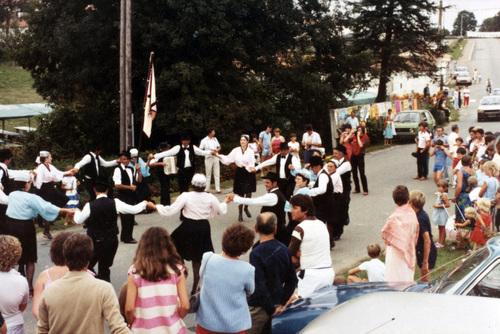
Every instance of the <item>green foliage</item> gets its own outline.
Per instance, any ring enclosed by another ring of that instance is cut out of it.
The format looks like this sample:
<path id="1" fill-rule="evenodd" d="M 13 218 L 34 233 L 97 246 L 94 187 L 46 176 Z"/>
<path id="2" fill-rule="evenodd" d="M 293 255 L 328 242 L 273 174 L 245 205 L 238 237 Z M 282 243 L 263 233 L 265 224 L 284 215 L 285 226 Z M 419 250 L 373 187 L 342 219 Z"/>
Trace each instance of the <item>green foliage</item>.
<path id="1" fill-rule="evenodd" d="M 466 44 L 466 39 L 461 38 L 450 44 L 448 48 L 448 52 L 453 60 L 457 60 L 461 58 L 463 53 L 464 48 Z"/>
<path id="2" fill-rule="evenodd" d="M 236 142 L 240 132 L 258 131 L 267 123 L 278 125 L 286 130 L 302 131 L 304 123 L 312 123 L 327 138 L 329 134 L 328 109 L 343 98 L 344 93 L 366 80 L 363 74 L 368 65 L 364 53 L 353 53 L 342 37 L 345 22 L 331 13 L 321 0 L 278 0 L 264 2 L 260 0 L 135 0 L 133 4 L 133 109 L 136 115 L 137 133 L 142 119 L 142 107 L 149 52 L 154 50 L 159 114 L 154 125 L 152 140 L 145 144 L 151 145 L 181 131 L 189 130 L 195 134 L 204 134 L 207 127 L 215 127 L 221 140 Z M 71 144 L 59 146 L 59 150 L 76 154 L 84 150 L 95 140 L 104 143 L 108 152 L 118 147 L 117 124 L 118 113 L 119 1 L 94 0 L 95 11 L 83 11 L 88 1 L 48 0 L 35 3 L 28 19 L 30 26 L 17 55 L 18 62 L 32 73 L 36 90 L 46 99 L 58 107 L 40 128 L 40 136 L 33 141 L 33 146 L 39 146 L 45 138 L 57 139 L 50 131 L 58 132 Z"/>
<path id="3" fill-rule="evenodd" d="M 436 71 L 435 59 L 443 54 L 445 49 L 442 43 L 443 36 L 431 23 L 430 17 L 436 10 L 435 1 L 427 0 L 362 0 L 360 1 L 351 1 L 353 16 L 351 20 L 351 29 L 353 33 L 353 45 L 358 52 L 369 52 L 372 60 L 371 77 L 379 79 L 379 88 L 376 102 L 385 101 L 387 97 L 387 86 L 392 73 L 405 72 L 411 75 L 431 74 Z"/>
<path id="4" fill-rule="evenodd" d="M 0 104 L 36 103 L 39 102 L 43 102 L 42 98 L 38 95 L 32 87 L 33 83 L 33 79 L 31 78 L 30 73 L 18 66 L 8 63 L 0 63 Z"/>
<path id="5" fill-rule="evenodd" d="M 457 17 L 454 22 L 453 27 L 452 34 L 456 36 L 463 36 L 465 35 L 467 31 L 476 31 L 477 21 L 474 14 L 474 13 L 464 10 L 463 10 L 458 13 Z"/>
<path id="6" fill-rule="evenodd" d="M 500 12 L 498 12 L 495 16 L 485 19 L 481 25 L 480 30 L 482 32 L 491 32 L 500 31 Z"/>

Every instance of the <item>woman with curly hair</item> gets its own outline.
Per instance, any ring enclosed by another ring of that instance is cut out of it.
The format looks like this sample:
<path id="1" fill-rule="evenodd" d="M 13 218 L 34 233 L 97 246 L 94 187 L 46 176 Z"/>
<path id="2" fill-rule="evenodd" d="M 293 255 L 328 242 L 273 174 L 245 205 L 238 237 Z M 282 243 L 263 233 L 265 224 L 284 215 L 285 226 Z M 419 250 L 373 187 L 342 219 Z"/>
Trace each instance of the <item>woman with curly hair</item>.
<path id="1" fill-rule="evenodd" d="M 133 264 L 129 271 L 125 310 L 127 322 L 134 333 L 149 333 L 156 330 L 168 334 L 187 333 L 183 320 L 189 309 L 189 300 L 186 287 L 186 273 L 182 258 L 178 253 L 170 236 L 164 228 L 158 227 L 150 227 L 142 236 L 137 249 Z"/>
<path id="2" fill-rule="evenodd" d="M 21 245 L 18 239 L 12 236 L 4 235 L 0 235 L 0 312 L 3 316 L 8 329 L 8 334 L 24 334 L 24 321 L 22 313 L 26 308 L 29 297 L 29 289 L 27 280 L 16 271 L 14 267 L 18 262 L 22 253 Z"/>

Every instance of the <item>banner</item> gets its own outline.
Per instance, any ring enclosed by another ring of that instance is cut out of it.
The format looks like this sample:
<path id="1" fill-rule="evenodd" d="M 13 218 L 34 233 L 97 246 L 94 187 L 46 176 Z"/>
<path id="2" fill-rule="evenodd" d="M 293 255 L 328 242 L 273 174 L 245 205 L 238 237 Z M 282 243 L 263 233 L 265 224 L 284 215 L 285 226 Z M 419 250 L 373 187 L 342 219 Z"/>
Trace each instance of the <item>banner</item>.
<path id="1" fill-rule="evenodd" d="M 151 137 L 152 125 L 157 113 L 155 76 L 153 60 L 154 53 L 151 51 L 150 57 L 149 68 L 147 82 L 145 97 L 144 110 L 143 131 L 148 138 Z"/>

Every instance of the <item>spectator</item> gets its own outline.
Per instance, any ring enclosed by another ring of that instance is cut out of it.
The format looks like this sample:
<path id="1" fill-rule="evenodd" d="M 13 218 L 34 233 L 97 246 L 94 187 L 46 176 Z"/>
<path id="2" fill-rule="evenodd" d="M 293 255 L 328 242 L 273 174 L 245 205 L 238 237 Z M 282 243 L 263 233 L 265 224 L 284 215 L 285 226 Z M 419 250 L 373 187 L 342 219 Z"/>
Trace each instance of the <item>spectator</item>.
<path id="1" fill-rule="evenodd" d="M 418 134 L 415 140 L 417 144 L 417 176 L 413 179 L 420 180 L 426 180 L 428 175 L 429 148 L 431 144 L 431 138 L 430 134 L 427 130 L 427 123 L 422 121 L 419 125 L 419 129 Z"/>
<path id="2" fill-rule="evenodd" d="M 492 161 L 487 161 L 483 166 L 484 174 L 483 179 L 483 183 L 479 195 L 481 197 L 483 197 L 491 201 L 495 199 L 496 192 L 499 187 L 499 183 L 498 179 L 499 171 L 497 164 Z"/>
<path id="3" fill-rule="evenodd" d="M 435 243 L 436 248 L 440 248 L 444 247 L 446 239 L 446 231 L 445 227 L 448 217 L 447 208 L 450 207 L 450 202 L 447 195 L 448 189 L 448 181 L 440 180 L 437 185 L 436 200 L 433 206 L 432 219 L 434 223 L 438 226 L 439 234 L 438 242 Z"/>
<path id="4" fill-rule="evenodd" d="M 289 246 L 289 251 L 292 256 L 292 262 L 300 268 L 298 286 L 298 293 L 301 297 L 305 298 L 309 297 L 312 293 L 324 287 L 332 285 L 335 277 L 335 273 L 332 267 L 329 236 L 327 228 L 325 224 L 314 216 L 314 207 L 311 197 L 304 195 L 297 195 L 291 198 L 292 211 L 291 215 L 293 220 L 299 222 L 292 234 L 292 239 Z"/>
<path id="5" fill-rule="evenodd" d="M 196 314 L 197 327 L 196 334 L 237 333 L 245 333 L 252 326 L 250 313 L 246 298 L 255 291 L 255 270 L 253 266 L 238 258 L 251 248 L 255 235 L 253 231 L 241 224 L 233 224 L 224 231 L 222 239 L 222 251 L 221 255 L 208 252 L 203 255 L 201 267 L 202 276 L 201 281 L 200 304 Z"/>
<path id="6" fill-rule="evenodd" d="M 61 278 L 68 272 L 68 268 L 65 263 L 63 252 L 63 245 L 66 239 L 70 237 L 73 234 L 69 232 L 63 232 L 56 235 L 52 241 L 50 247 L 50 256 L 51 260 L 54 265 L 52 267 L 48 268 L 40 273 L 35 283 L 32 304 L 32 312 L 36 319 L 38 319 L 39 303 L 44 290 L 48 288 L 52 283 Z"/>
<path id="7" fill-rule="evenodd" d="M 442 179 L 443 175 L 446 175 L 447 163 L 447 158 L 450 154 L 444 145 L 444 142 L 439 138 L 435 143 L 431 152 L 431 156 L 435 156 L 435 160 L 433 170 L 433 176 L 436 186 L 441 179 Z"/>
<path id="8" fill-rule="evenodd" d="M 347 123 L 350 124 L 352 129 L 356 129 L 359 125 L 359 121 L 357 117 L 356 118 L 356 113 L 355 111 L 351 111 L 350 115 L 346 120 Z"/>
<path id="9" fill-rule="evenodd" d="M 1 313 L 0 314 L 0 334 L 7 334 L 7 329 L 4 318 L 3 317 Z"/>
<path id="10" fill-rule="evenodd" d="M 7 329 L 9 334 L 24 334 L 24 321 L 22 313 L 27 307 L 29 296 L 29 289 L 27 280 L 16 271 L 14 267 L 18 262 L 21 256 L 22 250 L 21 245 L 16 237 L 5 235 L 0 235 L 0 312 L 4 318 Z"/>
<path id="11" fill-rule="evenodd" d="M 43 294 L 39 309 L 38 334 L 52 333 L 93 334 L 104 334 L 104 320 L 108 321 L 109 329 L 112 334 L 130 333 L 124 320 L 120 313 L 118 302 L 113 287 L 110 283 L 91 277 L 87 272 L 87 267 L 93 255 L 93 247 L 91 238 L 82 234 L 74 234 L 65 241 L 63 247 L 64 258 L 69 271 L 66 275 L 52 284 Z"/>
<path id="12" fill-rule="evenodd" d="M 391 109 L 388 109 L 387 116 L 384 121 L 384 129 L 383 133 L 384 139 L 384 145 L 391 145 L 392 143 L 393 137 L 397 134 L 395 133 L 394 118 Z"/>
<path id="13" fill-rule="evenodd" d="M 468 191 L 469 185 L 468 181 L 470 177 L 475 175 L 475 170 L 471 167 L 472 163 L 472 158 L 466 154 L 461 161 L 462 167 L 457 173 L 457 181 L 455 191 L 455 219 L 456 223 L 464 223 L 464 218 L 463 216 L 465 207 L 470 206 L 470 200 Z"/>
<path id="14" fill-rule="evenodd" d="M 348 273 L 348 283 L 361 282 L 380 282 L 385 281 L 384 275 L 385 271 L 385 265 L 379 258 L 381 251 L 381 247 L 377 244 L 372 244 L 367 247 L 368 256 L 372 259 L 371 260 L 363 262 L 357 267 L 349 270 Z M 362 271 L 367 271 L 368 280 L 360 278 L 356 275 Z"/>
<path id="15" fill-rule="evenodd" d="M 470 239 L 474 246 L 474 250 L 485 245 L 488 238 L 489 233 L 492 228 L 492 224 L 490 212 L 491 203 L 490 200 L 481 198 L 476 203 L 477 211 L 477 220 L 475 225 L 471 233 Z"/>
<path id="16" fill-rule="evenodd" d="M 158 331 L 164 333 L 184 333 L 186 329 L 183 319 L 189 310 L 189 299 L 186 286 L 185 268 L 181 257 L 177 252 L 170 236 L 164 228 L 158 227 L 151 227 L 143 233 L 137 248 L 134 262 L 129 271 L 127 286 L 127 295 L 125 309 L 127 322 L 134 333 L 142 333 Z"/>
<path id="17" fill-rule="evenodd" d="M 300 161 L 300 154 L 299 156 L 300 148 L 300 144 L 297 140 L 297 136 L 295 133 L 291 133 L 290 136 L 290 140 L 288 143 L 290 153 Z"/>
<path id="18" fill-rule="evenodd" d="M 361 179 L 361 184 L 363 188 L 363 195 L 368 195 L 368 190 L 367 179 L 365 173 L 365 151 L 366 147 L 369 143 L 369 138 L 365 131 L 365 127 L 358 126 L 354 137 L 351 142 L 352 152 L 351 158 L 350 162 L 352 167 L 352 176 L 354 183 L 355 189 L 354 193 L 360 193 L 361 188 L 360 187 L 358 176 L 358 169 L 359 171 L 359 176 Z"/>
<path id="19" fill-rule="evenodd" d="M 416 244 L 418 237 L 418 221 L 415 212 L 408 203 L 409 199 L 409 192 L 406 186 L 398 185 L 393 192 L 393 199 L 398 208 L 391 214 L 382 229 L 382 237 L 386 246 L 386 256 L 385 261 L 386 265 L 385 278 L 387 282 L 406 282 L 413 281 L 414 277 L 416 254 Z"/>
<path id="20" fill-rule="evenodd" d="M 312 155 L 314 150 L 320 150 L 322 145 L 321 137 L 317 132 L 313 131 L 313 128 L 311 124 L 307 124 L 305 127 L 305 132 L 302 137 L 302 145 L 304 148 L 304 163 L 307 164 L 309 163 L 309 160 Z"/>
<path id="21" fill-rule="evenodd" d="M 210 190 L 211 181 L 212 173 L 213 171 L 215 189 L 217 193 L 221 193 L 220 184 L 220 164 L 219 159 L 213 155 L 209 155 L 205 157 L 205 170 L 207 181 L 206 191 Z M 199 146 L 201 150 L 206 150 L 214 152 L 219 152 L 221 148 L 218 140 L 215 136 L 215 129 L 209 129 L 206 137 L 202 139 Z"/>
<path id="22" fill-rule="evenodd" d="M 261 161 L 264 161 L 268 159 L 272 156 L 271 144 L 271 140 L 272 136 L 271 133 L 272 129 L 271 125 L 267 125 L 265 130 L 261 131 L 259 135 L 259 143 L 261 150 Z"/>
<path id="23" fill-rule="evenodd" d="M 295 289 L 297 283 L 297 279 L 294 268 L 291 262 L 287 247 L 275 239 L 275 235 L 277 230 L 277 218 L 275 214 L 268 212 L 258 215 L 255 227 L 259 240 L 254 247 L 250 254 L 250 262 L 255 268 L 255 291 L 248 299 L 252 321 L 252 328 L 247 332 L 250 334 L 271 333 L 271 317 L 282 312 L 288 300 L 292 295 Z"/>
<path id="24" fill-rule="evenodd" d="M 420 191 L 412 191 L 410 194 L 410 204 L 414 210 L 415 210 L 419 226 L 418 231 L 418 240 L 416 246 L 416 251 L 417 263 L 420 269 L 420 280 L 426 282 L 430 281 L 430 276 L 429 271 L 434 268 L 437 256 L 437 249 L 433 242 L 432 231 L 429 216 L 424 210 L 425 198 L 424 194 Z"/>
<path id="25" fill-rule="evenodd" d="M 273 155 L 276 155 L 280 153 L 280 147 L 281 143 L 285 143 L 285 138 L 281 135 L 281 131 L 279 128 L 275 128 L 273 132 L 275 134 L 274 135 L 271 140 L 271 150 Z"/>
<path id="26" fill-rule="evenodd" d="M 493 157 L 492 161 L 496 163 L 499 168 L 500 168 L 500 141 L 499 139 L 496 143 L 495 148 L 496 148 L 496 152 Z"/>
<path id="27" fill-rule="evenodd" d="M 459 134 L 459 128 L 457 124 L 453 124 L 455 125 L 452 125 L 450 134 L 448 136 L 447 141 L 449 145 L 449 150 L 453 157 L 457 156 L 456 155 L 457 148 L 459 147 L 456 141 L 456 139 L 460 137 Z"/>

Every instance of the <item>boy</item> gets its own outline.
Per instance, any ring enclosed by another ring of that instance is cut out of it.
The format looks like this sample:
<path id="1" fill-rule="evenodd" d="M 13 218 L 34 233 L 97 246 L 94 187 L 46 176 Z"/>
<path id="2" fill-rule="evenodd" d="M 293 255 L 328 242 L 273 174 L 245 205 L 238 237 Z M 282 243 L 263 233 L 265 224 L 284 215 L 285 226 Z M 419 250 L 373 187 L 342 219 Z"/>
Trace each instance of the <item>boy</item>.
<path id="1" fill-rule="evenodd" d="M 359 266 L 348 271 L 348 283 L 363 282 L 378 282 L 385 281 L 384 275 L 385 269 L 385 265 L 379 258 L 381 250 L 380 246 L 377 244 L 372 244 L 366 247 L 369 257 L 370 255 L 371 260 L 363 262 Z M 362 271 L 366 271 L 368 276 L 368 280 L 358 277 L 357 274 Z"/>

